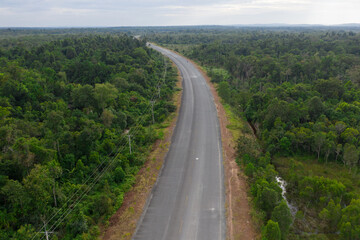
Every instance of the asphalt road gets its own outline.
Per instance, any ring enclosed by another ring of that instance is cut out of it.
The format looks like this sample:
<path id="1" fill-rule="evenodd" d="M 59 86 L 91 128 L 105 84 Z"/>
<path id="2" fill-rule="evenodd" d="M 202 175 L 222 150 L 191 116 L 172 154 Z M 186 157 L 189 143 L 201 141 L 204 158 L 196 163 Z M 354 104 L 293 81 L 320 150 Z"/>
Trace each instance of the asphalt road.
<path id="1" fill-rule="evenodd" d="M 150 44 L 149 46 L 169 57 L 178 67 L 183 78 L 183 96 L 178 121 L 172 138 L 172 142 L 161 173 L 148 201 L 133 238 L 135 240 L 225 240 L 225 217 L 224 198 L 225 198 L 220 129 L 218 121 L 217 113 L 212 94 L 205 80 L 195 66 L 182 57 L 168 50 Z"/>

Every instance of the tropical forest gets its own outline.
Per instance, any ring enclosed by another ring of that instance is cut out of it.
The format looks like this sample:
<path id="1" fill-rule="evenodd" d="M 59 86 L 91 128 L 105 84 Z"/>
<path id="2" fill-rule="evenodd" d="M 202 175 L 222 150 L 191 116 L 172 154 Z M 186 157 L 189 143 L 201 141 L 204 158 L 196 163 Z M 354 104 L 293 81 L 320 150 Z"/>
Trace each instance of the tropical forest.
<path id="1" fill-rule="evenodd" d="M 173 92 L 177 91 L 175 85 L 177 72 L 162 55 L 147 47 L 145 41 L 123 33 L 103 34 L 50 34 L 34 33 L 18 36 L 19 31 L 3 30 L 0 44 L 0 239 L 5 240 L 45 239 L 45 234 L 51 233 L 51 239 L 98 239 L 99 229 L 122 204 L 124 195 L 134 183 L 136 174 L 144 163 L 155 140 L 163 137 L 161 124 L 176 108 L 172 101 Z"/>
<path id="2" fill-rule="evenodd" d="M 121 208 L 128 193 L 136 183 L 136 177 L 147 162 L 156 142 L 163 139 L 167 122 L 178 110 L 173 96 L 181 90 L 178 80 L 183 77 L 169 59 L 150 47 L 149 43 L 169 49 L 183 56 L 197 64 L 209 77 L 230 117 L 231 124 L 225 127 L 235 132 L 236 164 L 240 177 L 245 179 L 251 211 L 251 219 L 259 240 L 360 240 L 360 28 L 344 27 L 295 26 L 264 27 L 260 26 L 180 26 L 176 27 L 148 27 L 49 29 L 0 29 L 0 240 L 41 240 L 51 234 L 50 239 L 79 240 L 92 240 L 99 239 L 110 218 Z"/>
<path id="3" fill-rule="evenodd" d="M 170 29 L 166 32 L 154 33 L 146 33 L 149 39 L 174 50 L 197 62 L 209 75 L 223 101 L 244 123 L 237 141 L 237 163 L 247 177 L 253 210 L 252 217 L 262 235 L 262 239 L 360 239 L 360 170 L 359 166 L 360 140 L 360 36 L 359 31 L 348 29 L 305 27 L 292 28 L 282 27 L 215 28 L 203 29 Z M 285 191 L 280 186 L 285 183 Z"/>

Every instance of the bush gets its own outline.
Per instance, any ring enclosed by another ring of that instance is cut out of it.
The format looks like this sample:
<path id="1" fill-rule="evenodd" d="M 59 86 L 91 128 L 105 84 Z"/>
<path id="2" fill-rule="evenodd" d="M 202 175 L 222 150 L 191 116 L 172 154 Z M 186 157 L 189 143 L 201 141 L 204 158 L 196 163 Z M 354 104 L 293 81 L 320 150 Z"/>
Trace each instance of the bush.
<path id="1" fill-rule="evenodd" d="M 281 232 L 278 223 L 271 220 L 269 220 L 267 224 L 263 233 L 263 240 L 280 240 L 281 238 Z"/>
<path id="2" fill-rule="evenodd" d="M 283 239 L 285 240 L 289 232 L 290 227 L 293 221 L 293 219 L 289 208 L 285 200 L 282 200 L 278 206 L 274 208 L 271 219 L 279 223 L 279 225 L 281 232 L 281 239 Z"/>

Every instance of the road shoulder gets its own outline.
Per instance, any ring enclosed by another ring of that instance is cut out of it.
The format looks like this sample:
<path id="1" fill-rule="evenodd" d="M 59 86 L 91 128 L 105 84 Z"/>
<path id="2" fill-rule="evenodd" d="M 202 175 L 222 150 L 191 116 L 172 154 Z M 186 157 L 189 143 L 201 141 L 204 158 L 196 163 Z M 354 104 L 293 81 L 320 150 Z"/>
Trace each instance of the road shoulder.
<path id="1" fill-rule="evenodd" d="M 218 114 L 220 125 L 222 142 L 224 165 L 225 179 L 224 179 L 226 191 L 226 211 L 227 239 L 234 240 L 240 240 L 244 239 L 248 240 L 257 239 L 259 237 L 252 220 L 250 200 L 247 193 L 249 192 L 249 187 L 246 181 L 246 177 L 240 169 L 236 162 L 236 140 L 231 131 L 227 128 L 230 124 L 229 116 L 221 102 L 221 98 L 217 94 L 216 88 L 202 68 L 196 63 L 190 60 L 195 65 L 206 80 L 210 88 L 213 95 Z"/>

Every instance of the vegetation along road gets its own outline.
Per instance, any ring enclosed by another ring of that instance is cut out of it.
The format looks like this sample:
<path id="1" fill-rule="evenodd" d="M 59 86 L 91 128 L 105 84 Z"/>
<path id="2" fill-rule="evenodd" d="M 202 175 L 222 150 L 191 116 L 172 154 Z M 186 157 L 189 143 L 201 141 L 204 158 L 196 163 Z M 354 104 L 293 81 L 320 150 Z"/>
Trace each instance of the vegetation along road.
<path id="1" fill-rule="evenodd" d="M 153 190 L 133 238 L 137 240 L 144 239 L 148 240 L 175 239 L 189 240 L 194 239 L 200 240 L 204 239 L 225 239 L 225 222 L 223 173 L 221 139 L 217 113 L 211 92 L 205 80 L 195 66 L 182 57 L 168 50 L 150 44 L 149 46 L 169 57 L 179 68 L 183 78 L 183 95 L 179 118 L 173 137 L 171 146 L 167 155 L 164 166 L 157 183 Z"/>

